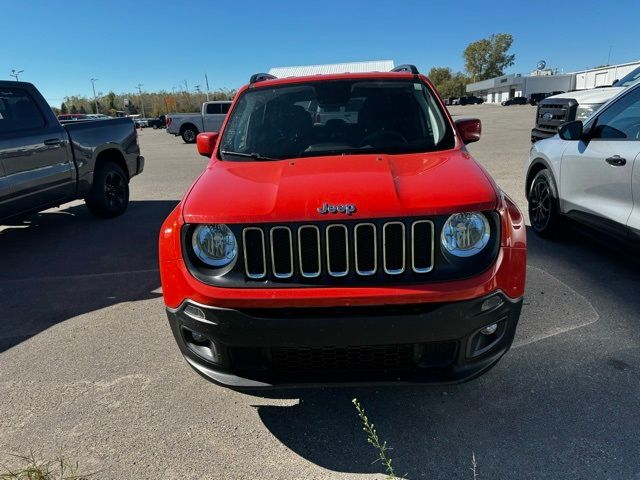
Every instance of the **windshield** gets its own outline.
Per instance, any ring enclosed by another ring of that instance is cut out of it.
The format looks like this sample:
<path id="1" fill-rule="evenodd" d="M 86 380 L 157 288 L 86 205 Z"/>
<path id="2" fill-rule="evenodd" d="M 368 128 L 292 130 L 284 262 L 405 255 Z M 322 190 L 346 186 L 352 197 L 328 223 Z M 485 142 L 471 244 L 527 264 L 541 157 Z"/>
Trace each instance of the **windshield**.
<path id="1" fill-rule="evenodd" d="M 270 160 L 339 154 L 372 153 L 401 153 L 422 152 L 449 149 L 455 145 L 453 131 L 428 88 L 419 81 L 386 81 L 352 80 L 348 81 L 324 81 L 270 88 L 249 89 L 238 99 L 222 137 L 220 155 L 223 160 Z"/>
<path id="2" fill-rule="evenodd" d="M 640 66 L 625 76 L 621 78 L 619 82 L 614 86 L 621 87 L 628 87 L 636 83 L 640 80 Z"/>

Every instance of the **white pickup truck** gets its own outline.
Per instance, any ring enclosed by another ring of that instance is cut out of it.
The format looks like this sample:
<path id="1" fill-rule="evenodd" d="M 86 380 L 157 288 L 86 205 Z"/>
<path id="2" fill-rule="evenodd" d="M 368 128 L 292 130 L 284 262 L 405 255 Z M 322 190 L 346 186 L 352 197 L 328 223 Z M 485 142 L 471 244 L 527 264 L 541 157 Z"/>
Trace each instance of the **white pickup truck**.
<path id="1" fill-rule="evenodd" d="M 185 143 L 194 143 L 198 134 L 204 132 L 219 132 L 223 122 L 229 110 L 232 103 L 231 101 L 211 101 L 209 102 L 204 102 L 200 113 L 170 114 L 166 116 L 167 133 L 182 137 Z"/>
<path id="2" fill-rule="evenodd" d="M 588 118 L 607 102 L 628 87 L 640 81 L 640 66 L 619 80 L 614 82 L 612 86 L 579 91 L 574 91 L 548 97 L 538 103 L 535 128 L 531 132 L 531 142 L 554 136 L 558 132 L 558 127 L 567 122 L 578 120 L 584 121 Z"/>

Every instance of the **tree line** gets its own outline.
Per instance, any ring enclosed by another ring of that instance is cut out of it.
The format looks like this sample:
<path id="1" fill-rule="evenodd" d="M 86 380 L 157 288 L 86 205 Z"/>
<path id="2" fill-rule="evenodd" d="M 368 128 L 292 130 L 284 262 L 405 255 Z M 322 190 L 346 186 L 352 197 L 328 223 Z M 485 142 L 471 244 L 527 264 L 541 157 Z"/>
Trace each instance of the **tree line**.
<path id="1" fill-rule="evenodd" d="M 83 95 L 74 95 L 65 97 L 59 108 L 53 108 L 56 114 L 67 113 L 78 113 L 82 114 L 95 113 L 100 113 L 112 116 L 117 116 L 117 112 L 123 112 L 128 115 L 139 114 L 148 117 L 156 117 L 169 113 L 200 112 L 201 104 L 207 100 L 207 94 L 203 92 L 176 91 L 170 92 L 162 90 L 158 92 L 126 93 L 117 94 L 111 91 L 94 99 Z M 232 100 L 237 90 L 220 89 L 209 93 L 209 100 Z"/>
<path id="2" fill-rule="evenodd" d="M 65 97 L 59 109 L 54 107 L 55 113 L 101 113 L 113 116 L 118 112 L 129 114 L 144 114 L 148 117 L 155 117 L 168 113 L 196 112 L 207 98 L 205 92 L 169 91 L 117 94 L 112 91 L 95 99 L 79 95 Z M 467 84 L 503 75 L 506 68 L 513 65 L 515 61 L 515 55 L 508 52 L 513 42 L 512 34 L 501 33 L 470 43 L 463 52 L 465 72 L 454 72 L 448 67 L 434 67 L 429 71 L 428 76 L 442 97 L 459 97 L 465 95 Z M 221 89 L 209 94 L 210 100 L 232 100 L 237 90 Z"/>

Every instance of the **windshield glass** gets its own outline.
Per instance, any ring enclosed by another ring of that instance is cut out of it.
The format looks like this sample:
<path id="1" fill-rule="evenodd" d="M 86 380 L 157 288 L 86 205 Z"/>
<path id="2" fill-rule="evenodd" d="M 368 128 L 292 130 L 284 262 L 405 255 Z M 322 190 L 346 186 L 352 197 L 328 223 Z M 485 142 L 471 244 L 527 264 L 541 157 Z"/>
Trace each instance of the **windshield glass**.
<path id="1" fill-rule="evenodd" d="M 619 82 L 614 86 L 625 87 L 631 86 L 640 80 L 640 66 L 625 76 L 621 78 Z"/>
<path id="2" fill-rule="evenodd" d="M 268 160 L 340 154 L 373 153 L 406 153 L 451 149 L 455 144 L 453 131 L 427 87 L 422 82 L 389 80 L 385 81 L 352 80 L 348 81 L 324 81 L 270 88 L 258 88 L 246 90 L 234 108 L 221 140 L 220 156 L 225 160 Z"/>

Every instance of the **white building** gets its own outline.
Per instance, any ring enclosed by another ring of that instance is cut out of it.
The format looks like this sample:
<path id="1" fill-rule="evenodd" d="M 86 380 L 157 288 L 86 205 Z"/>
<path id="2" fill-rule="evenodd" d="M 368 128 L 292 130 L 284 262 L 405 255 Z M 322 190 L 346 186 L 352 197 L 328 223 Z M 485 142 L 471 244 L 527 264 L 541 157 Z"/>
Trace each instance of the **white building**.
<path id="1" fill-rule="evenodd" d="M 611 84 L 636 68 L 640 66 L 640 61 L 628 63 L 564 74 L 549 74 L 553 71 L 546 70 L 529 75 L 512 74 L 469 84 L 466 88 L 467 93 L 484 98 L 486 103 L 500 103 L 505 100 L 519 96 L 529 97 L 535 93 L 567 92 L 574 90 L 583 90 Z"/>

